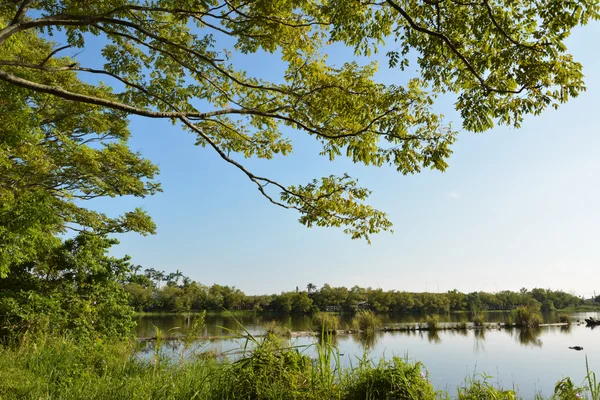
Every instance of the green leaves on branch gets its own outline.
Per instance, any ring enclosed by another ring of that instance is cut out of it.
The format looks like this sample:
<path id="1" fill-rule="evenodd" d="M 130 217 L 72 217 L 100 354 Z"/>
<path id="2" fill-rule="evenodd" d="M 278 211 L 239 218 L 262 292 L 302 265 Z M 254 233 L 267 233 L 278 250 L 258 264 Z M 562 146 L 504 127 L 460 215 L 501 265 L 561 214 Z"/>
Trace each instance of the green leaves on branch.
<path id="1" fill-rule="evenodd" d="M 301 212 L 300 222 L 308 227 L 317 226 L 324 226 L 345 227 L 344 232 L 351 235 L 353 239 L 363 238 L 370 242 L 369 235 L 378 233 L 382 230 L 390 230 L 392 224 L 387 218 L 386 214 L 362 202 L 367 199 L 371 192 L 364 188 L 359 187 L 348 175 L 341 177 L 330 176 L 315 180 L 305 186 L 291 186 L 281 194 L 281 200 Z"/>
<path id="2" fill-rule="evenodd" d="M 300 221 L 308 226 L 343 226 L 352 237 L 368 238 L 369 234 L 390 228 L 385 215 L 361 203 L 369 193 L 348 183 L 347 178 L 329 178 L 303 186 L 291 187 L 256 176 L 236 160 L 236 156 L 267 158 L 292 153 L 291 131 L 312 136 L 322 145 L 321 154 L 333 160 L 341 155 L 369 166 L 391 165 L 403 174 L 418 173 L 425 167 L 444 171 L 457 133 L 433 109 L 436 95 L 447 92 L 454 93 L 463 128 L 477 133 L 501 124 L 519 127 L 527 114 L 539 115 L 548 105 L 556 107 L 585 90 L 581 66 L 567 51 L 565 41 L 574 28 L 599 18 L 599 3 L 591 0 L 572 2 L 549 0 L 541 8 L 535 0 L 485 0 L 477 2 L 442 0 L 388 0 L 381 2 L 361 2 L 353 0 L 150 0 L 138 1 L 22 0 L 0 4 L 0 98 L 21 99 L 0 103 L 1 111 L 10 113 L 4 128 L 13 133 L 0 152 L 0 168 L 15 168 L 19 146 L 47 137 L 43 148 L 57 158 L 59 175 L 69 182 L 64 190 L 43 192 L 55 199 L 126 195 L 143 196 L 160 190 L 153 181 L 157 169 L 127 148 L 127 116 L 168 119 L 197 135 L 197 144 L 212 148 L 259 186 L 260 192 L 275 204 L 300 211 Z M 330 43 L 348 47 L 357 55 L 370 56 L 386 47 L 389 68 L 417 70 L 406 85 L 387 85 L 375 81 L 376 63 L 361 65 L 350 59 L 327 62 Z M 73 212 L 68 222 L 94 225 L 93 229 L 153 231 L 152 225 L 136 212 L 137 225 Z M 242 67 L 243 55 L 254 53 L 271 59 L 279 58 L 284 72 L 268 80 L 253 76 Z M 95 50 L 102 67 L 81 65 L 76 56 L 64 57 L 66 50 L 85 47 L 87 55 Z M 17 167 L 36 172 L 31 175 L 46 184 L 50 162 L 35 163 L 31 158 Z M 283 190 L 283 203 L 276 202 L 264 189 L 267 182 Z M 78 79 L 88 75 L 105 80 L 107 85 L 87 85 Z M 62 31 L 66 44 L 51 43 L 48 34 Z M 95 49 L 88 42 L 90 35 L 100 36 Z M 86 146 L 91 135 L 104 146 Z"/>

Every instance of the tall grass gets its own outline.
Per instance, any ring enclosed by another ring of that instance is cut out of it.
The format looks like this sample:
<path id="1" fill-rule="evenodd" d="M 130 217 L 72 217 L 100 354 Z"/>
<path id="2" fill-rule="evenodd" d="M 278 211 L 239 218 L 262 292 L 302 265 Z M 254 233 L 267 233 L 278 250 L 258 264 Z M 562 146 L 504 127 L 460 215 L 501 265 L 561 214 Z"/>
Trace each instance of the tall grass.
<path id="1" fill-rule="evenodd" d="M 361 310 L 356 313 L 352 321 L 352 327 L 356 330 L 371 334 L 375 333 L 382 324 L 381 320 L 373 311 L 369 310 Z"/>
<path id="2" fill-rule="evenodd" d="M 476 311 L 472 313 L 472 319 L 474 326 L 479 327 L 483 327 L 485 323 L 485 316 L 483 312 L 479 311 Z"/>
<path id="3" fill-rule="evenodd" d="M 437 330 L 439 327 L 439 316 L 437 315 L 427 315 L 425 321 L 429 330 Z"/>
<path id="4" fill-rule="evenodd" d="M 340 322 L 339 318 L 336 314 L 325 312 L 317 312 L 313 318 L 314 326 L 316 332 L 323 334 L 336 334 L 340 326 Z"/>
<path id="5" fill-rule="evenodd" d="M 162 399 L 171 400 L 188 399 L 206 400 L 229 399 L 275 399 L 338 400 L 342 399 L 401 400 L 430 400 L 451 398 L 450 392 L 435 391 L 422 364 L 396 358 L 372 362 L 366 354 L 351 368 L 341 368 L 341 354 L 331 341 L 324 341 L 316 347 L 317 357 L 312 359 L 305 353 L 306 348 L 289 346 L 272 334 L 260 339 L 246 332 L 243 337 L 252 344 L 252 351 L 234 361 L 189 356 L 182 362 L 172 357 L 166 357 L 161 350 L 164 343 L 156 342 L 159 347 L 154 354 L 160 361 L 158 369 L 150 360 L 137 356 L 135 342 L 96 342 L 76 343 L 65 337 L 40 338 L 11 346 L 0 347 L 0 399 Z M 482 375 L 468 379 L 453 397 L 462 400 L 515 399 L 514 392 L 497 388 L 487 382 L 489 377 Z M 585 360 L 588 371 L 586 388 L 578 388 L 568 380 L 560 381 L 555 388 L 555 399 L 578 399 L 575 395 L 589 392 L 592 400 L 599 400 L 600 386 Z"/>
<path id="6" fill-rule="evenodd" d="M 542 316 L 538 310 L 521 306 L 512 311 L 512 316 L 515 326 L 521 328 L 539 328 L 539 327 L 543 320 Z"/>

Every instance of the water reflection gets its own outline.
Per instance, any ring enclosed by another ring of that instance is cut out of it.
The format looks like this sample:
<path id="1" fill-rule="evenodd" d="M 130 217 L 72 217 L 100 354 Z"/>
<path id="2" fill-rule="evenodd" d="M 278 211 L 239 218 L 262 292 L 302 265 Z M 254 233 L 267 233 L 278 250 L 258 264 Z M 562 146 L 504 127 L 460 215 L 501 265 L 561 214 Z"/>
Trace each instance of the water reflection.
<path id="1" fill-rule="evenodd" d="M 427 338 L 429 342 L 430 343 L 439 344 L 441 341 L 441 337 L 440 339 L 439 331 L 436 329 L 431 330 L 427 331 Z"/>
<path id="2" fill-rule="evenodd" d="M 539 337 L 542 331 L 540 328 L 525 328 L 521 329 L 517 329 L 518 333 L 517 338 L 519 343 L 523 346 L 527 346 L 542 347 L 543 343 Z"/>
<path id="3" fill-rule="evenodd" d="M 481 352 L 485 353 L 485 348 L 484 343 L 486 336 L 486 329 L 476 329 L 473 331 L 474 337 L 473 352 L 474 354 L 478 354 Z"/>

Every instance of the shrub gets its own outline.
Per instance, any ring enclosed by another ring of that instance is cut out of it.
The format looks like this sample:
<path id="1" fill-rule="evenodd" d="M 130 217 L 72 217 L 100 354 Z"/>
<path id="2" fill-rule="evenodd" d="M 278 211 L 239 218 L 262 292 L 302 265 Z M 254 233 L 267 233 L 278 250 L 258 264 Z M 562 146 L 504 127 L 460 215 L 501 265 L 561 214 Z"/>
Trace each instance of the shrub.
<path id="1" fill-rule="evenodd" d="M 427 327 L 431 330 L 437 330 L 439 326 L 439 316 L 437 315 L 428 315 L 426 318 L 425 322 L 427 323 Z"/>
<path id="2" fill-rule="evenodd" d="M 485 320 L 485 315 L 481 312 L 476 312 L 474 313 L 473 314 L 472 319 L 475 326 L 480 327 L 484 326 Z"/>
<path id="3" fill-rule="evenodd" d="M 469 380 L 464 387 L 459 387 L 457 400 L 516 400 L 517 398 L 515 392 L 511 390 L 505 390 L 497 388 L 487 382 L 488 376 L 483 376 L 483 380 Z"/>
<path id="4" fill-rule="evenodd" d="M 559 313 L 557 316 L 557 322 L 562 323 L 566 323 L 570 325 L 571 323 L 571 319 L 567 314 Z"/>
<path id="5" fill-rule="evenodd" d="M 287 338 L 291 338 L 292 334 L 291 330 L 288 328 L 280 325 L 275 321 L 271 321 L 266 327 L 266 333 L 277 337 Z"/>
<path id="6" fill-rule="evenodd" d="M 352 325 L 354 330 L 358 330 L 369 333 L 374 333 L 381 325 L 381 320 L 373 311 L 369 310 L 364 310 L 356 313 L 352 321 Z"/>
<path id="7" fill-rule="evenodd" d="M 369 363 L 362 363 L 348 378 L 348 384 L 344 392 L 343 399 L 352 400 L 377 399 L 413 400 L 428 399 L 435 399 L 435 392 L 425 373 L 421 369 L 422 365 L 419 363 L 412 364 L 406 363 L 400 358 L 395 357 L 390 361 L 381 361 L 376 367 Z"/>
<path id="8" fill-rule="evenodd" d="M 512 315 L 515 322 L 515 326 L 522 328 L 538 328 L 542 322 L 542 317 L 540 313 L 534 309 L 529 308 L 521 306 L 513 311 Z"/>
<path id="9" fill-rule="evenodd" d="M 339 328 L 340 324 L 339 317 L 335 314 L 324 312 L 318 312 L 313 319 L 316 332 L 336 334 Z"/>

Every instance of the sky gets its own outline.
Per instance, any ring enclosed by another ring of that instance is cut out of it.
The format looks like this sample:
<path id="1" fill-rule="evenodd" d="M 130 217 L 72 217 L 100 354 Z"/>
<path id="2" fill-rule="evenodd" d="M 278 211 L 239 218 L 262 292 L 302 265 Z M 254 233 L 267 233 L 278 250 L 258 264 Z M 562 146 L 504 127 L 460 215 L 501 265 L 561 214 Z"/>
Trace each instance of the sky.
<path id="1" fill-rule="evenodd" d="M 388 213 L 396 233 L 382 233 L 372 237 L 372 244 L 351 239 L 336 228 L 306 228 L 297 222 L 298 214 L 270 204 L 240 171 L 222 161 L 213 150 L 194 146 L 194 136 L 167 122 L 131 117 L 131 147 L 158 165 L 164 192 L 148 198 L 101 199 L 89 205 L 112 215 L 140 206 L 150 213 L 159 228 L 155 236 L 119 235 L 120 243 L 113 251 L 114 256 L 131 255 L 133 263 L 169 272 L 179 270 L 192 279 L 208 285 L 215 283 L 234 286 L 249 294 L 275 293 L 305 287 L 309 282 L 316 285 L 359 286 L 396 290 L 442 292 L 454 289 L 466 292 L 541 287 L 569 291 L 588 297 L 600 289 L 600 157 L 600 110 L 600 56 L 597 51 L 600 23 L 576 30 L 568 42 L 570 50 L 583 65 L 588 90 L 557 110 L 549 109 L 540 116 L 527 118 L 519 130 L 500 126 L 481 134 L 462 131 L 454 145 L 447 172 L 427 171 L 407 177 L 390 168 L 365 167 L 341 158 L 332 162 L 319 156 L 317 142 L 298 131 L 286 131 L 293 140 L 294 153 L 270 161 L 238 158 L 253 172 L 274 178 L 287 185 L 308 183 L 313 178 L 346 172 L 373 191 L 369 204 Z M 282 67 L 274 56 L 239 57 L 239 67 L 266 78 L 276 77 Z M 389 70 L 383 56 L 378 56 L 382 60 L 377 77 L 381 82 L 402 84 L 407 78 L 400 70 Z M 434 106 L 456 127 L 462 124 L 448 96 Z M 332 48 L 330 62 L 341 62 L 349 55 L 342 49 Z"/>

